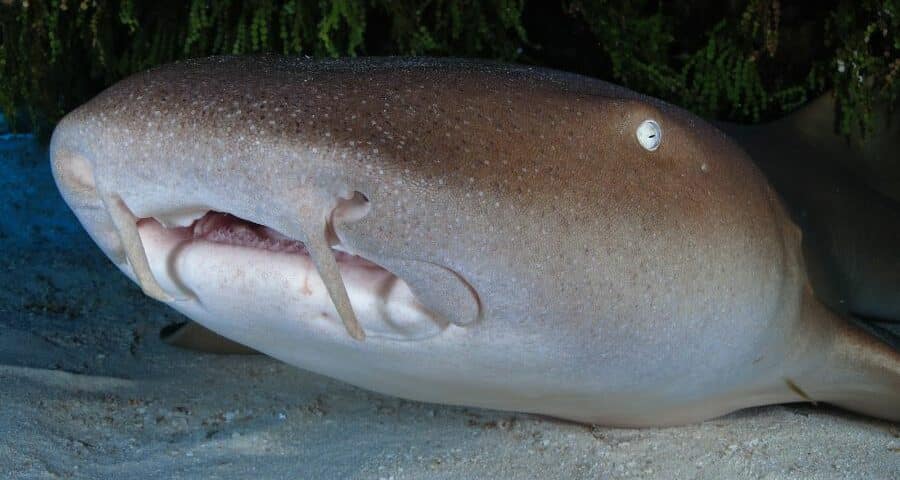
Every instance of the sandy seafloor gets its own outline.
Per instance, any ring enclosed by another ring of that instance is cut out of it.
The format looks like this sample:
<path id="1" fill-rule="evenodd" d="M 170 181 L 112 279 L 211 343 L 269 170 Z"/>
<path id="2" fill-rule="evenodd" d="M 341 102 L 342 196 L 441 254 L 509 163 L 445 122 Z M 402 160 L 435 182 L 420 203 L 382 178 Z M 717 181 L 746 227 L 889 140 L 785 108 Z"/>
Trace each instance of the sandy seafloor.
<path id="1" fill-rule="evenodd" d="M 179 319 L 179 314 L 143 296 L 96 248 L 58 195 L 50 175 L 47 154 L 31 137 L 4 135 L 0 141 L 0 413 L 0 479 L 90 478 L 139 479 L 155 478 L 212 479 L 251 478 L 333 479 L 605 478 L 900 479 L 900 425 L 861 417 L 823 406 L 790 405 L 751 409 L 700 424 L 674 428 L 633 430 L 585 426 L 527 415 L 411 402 L 369 392 L 259 356 L 223 356 L 178 350 L 159 341 L 159 328 Z"/>

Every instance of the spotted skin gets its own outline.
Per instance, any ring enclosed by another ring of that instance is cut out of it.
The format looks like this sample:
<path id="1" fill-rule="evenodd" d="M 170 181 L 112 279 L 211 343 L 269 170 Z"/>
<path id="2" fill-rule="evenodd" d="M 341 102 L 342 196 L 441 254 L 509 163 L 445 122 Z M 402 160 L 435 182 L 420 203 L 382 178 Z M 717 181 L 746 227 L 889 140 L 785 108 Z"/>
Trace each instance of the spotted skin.
<path id="1" fill-rule="evenodd" d="M 723 133 L 688 112 L 604 82 L 550 70 L 464 60 L 402 59 L 313 60 L 278 57 L 214 57 L 163 66 L 124 80 L 67 116 L 53 133 L 53 169 L 63 195 L 100 246 L 134 279 L 121 253 L 137 246 L 122 245 L 102 208 L 90 207 L 94 195 L 117 194 L 137 218 L 171 219 L 208 210 L 227 212 L 315 245 L 330 231 L 343 249 L 378 263 L 407 283 L 419 301 L 447 325 L 431 337 L 405 341 L 323 333 L 305 319 L 267 317 L 252 328 L 229 309 L 216 310 L 204 297 L 170 304 L 215 331 L 285 361 L 377 391 L 419 400 L 541 413 L 579 421 L 628 426 L 667 425 L 698 421 L 749 406 L 799 400 L 796 387 L 809 397 L 885 418 L 900 419 L 900 359 L 885 346 L 848 334 L 844 322 L 819 304 L 807 286 L 798 231 L 765 179 L 742 150 Z M 663 139 L 653 151 L 643 148 L 635 131 L 647 119 L 658 123 Z M 333 213 L 357 192 L 369 201 L 366 213 L 354 218 Z M 217 269 L 192 286 L 203 291 L 219 275 L 236 275 Z M 249 288 L 228 293 L 252 303 L 262 291 Z M 335 305 L 334 281 L 324 279 Z M 854 362 L 830 352 L 850 352 Z M 348 326 L 346 310 L 336 312 Z"/>

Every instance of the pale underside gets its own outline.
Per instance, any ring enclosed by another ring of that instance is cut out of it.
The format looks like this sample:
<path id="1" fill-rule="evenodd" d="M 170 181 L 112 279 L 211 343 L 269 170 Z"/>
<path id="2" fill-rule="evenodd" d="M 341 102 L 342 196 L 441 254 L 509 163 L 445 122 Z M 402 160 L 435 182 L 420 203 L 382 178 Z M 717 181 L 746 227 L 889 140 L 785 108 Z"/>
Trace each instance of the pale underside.
<path id="1" fill-rule="evenodd" d="M 403 280 L 368 260 L 342 252 L 338 243 L 333 250 L 355 314 L 367 337 L 363 343 L 350 338 L 304 245 L 272 229 L 217 212 L 209 212 L 198 218 L 168 219 L 169 229 L 153 218 L 138 220 L 138 228 L 152 273 L 166 293 L 183 299 L 169 302 L 174 308 L 217 333 L 289 363 L 373 390 L 416 400 L 542 413 L 581 421 L 627 425 L 685 423 L 752 405 L 803 399 L 785 387 L 773 392 L 749 379 L 745 390 L 725 394 L 697 391 L 679 401 L 664 387 L 649 396 L 647 391 L 622 392 L 555 388 L 550 372 L 535 370 L 506 379 L 482 369 L 473 369 L 464 358 L 455 362 L 439 352 L 464 351 L 473 338 L 473 330 L 451 324 L 423 307 Z M 125 273 L 135 278 L 128 265 L 120 265 Z M 665 421 L 648 412 L 664 412 Z M 695 401 L 712 393 L 714 399 Z"/>

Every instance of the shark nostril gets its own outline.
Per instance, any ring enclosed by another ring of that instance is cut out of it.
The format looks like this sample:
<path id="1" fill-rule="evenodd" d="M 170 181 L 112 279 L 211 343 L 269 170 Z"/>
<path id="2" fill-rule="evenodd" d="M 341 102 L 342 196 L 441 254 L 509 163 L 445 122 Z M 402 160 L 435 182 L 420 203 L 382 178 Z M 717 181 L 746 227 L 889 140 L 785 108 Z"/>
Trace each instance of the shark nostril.
<path id="1" fill-rule="evenodd" d="M 348 199 L 340 199 L 332 214 L 332 221 L 339 220 L 349 222 L 357 221 L 368 215 L 370 208 L 369 198 L 364 194 L 358 191 L 354 191 L 352 197 Z"/>
<path id="2" fill-rule="evenodd" d="M 79 186 L 80 188 L 92 191 L 96 189 L 96 186 L 92 170 L 86 158 L 81 155 L 70 155 L 67 167 L 67 171 L 71 176 L 69 177 L 73 183 Z"/>
<path id="3" fill-rule="evenodd" d="M 73 207 L 99 208 L 101 204 L 91 166 L 86 157 L 82 155 L 63 149 L 58 149 L 53 151 L 51 164 L 55 178 L 64 196 Z"/>
<path id="4" fill-rule="evenodd" d="M 328 239 L 328 243 L 332 246 L 341 244 L 342 242 L 334 226 L 343 223 L 351 223 L 362 219 L 370 212 L 370 204 L 367 196 L 358 191 L 354 191 L 350 198 L 339 198 L 336 206 L 332 211 L 326 226 L 326 235 Z"/>

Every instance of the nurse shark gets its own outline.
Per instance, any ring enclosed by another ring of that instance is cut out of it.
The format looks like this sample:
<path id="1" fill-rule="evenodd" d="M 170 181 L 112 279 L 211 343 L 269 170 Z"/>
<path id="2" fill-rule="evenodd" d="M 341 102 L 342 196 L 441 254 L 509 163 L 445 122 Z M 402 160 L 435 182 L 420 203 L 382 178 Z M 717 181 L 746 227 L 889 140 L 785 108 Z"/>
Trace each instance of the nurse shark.
<path id="1" fill-rule="evenodd" d="M 732 137 L 687 111 L 602 81 L 552 70 L 469 60 L 401 58 L 319 60 L 264 56 L 203 58 L 162 66 L 123 80 L 65 117 L 55 129 L 50 146 L 53 173 L 64 199 L 105 254 L 147 293 L 222 336 L 291 364 L 382 393 L 423 401 L 535 413 L 596 424 L 638 427 L 693 423 L 747 407 L 783 402 L 821 401 L 873 416 L 900 421 L 900 354 L 817 298 L 804 256 L 801 231 L 764 175 Z"/>

